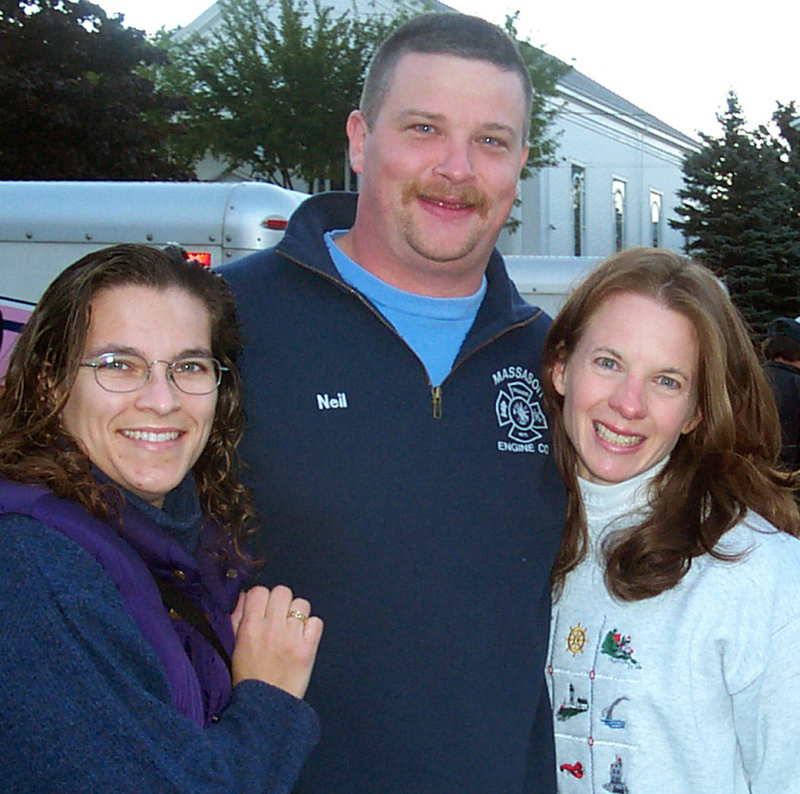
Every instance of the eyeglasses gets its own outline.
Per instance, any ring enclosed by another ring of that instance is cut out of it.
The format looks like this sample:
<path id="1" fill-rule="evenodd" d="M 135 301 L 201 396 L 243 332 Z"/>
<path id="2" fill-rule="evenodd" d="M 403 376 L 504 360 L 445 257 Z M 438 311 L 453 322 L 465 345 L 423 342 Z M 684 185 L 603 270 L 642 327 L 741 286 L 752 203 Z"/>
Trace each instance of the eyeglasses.
<path id="1" fill-rule="evenodd" d="M 203 356 L 187 356 L 178 358 L 170 362 L 163 360 L 155 360 L 149 363 L 141 355 L 130 353 L 105 353 L 91 361 L 80 363 L 81 367 L 93 368 L 96 381 L 100 387 L 109 392 L 122 393 L 134 392 L 143 387 L 150 377 L 152 365 L 164 362 L 167 366 L 167 376 L 180 391 L 189 395 L 202 395 L 211 393 L 220 385 L 222 372 L 230 370 L 214 358 Z"/>

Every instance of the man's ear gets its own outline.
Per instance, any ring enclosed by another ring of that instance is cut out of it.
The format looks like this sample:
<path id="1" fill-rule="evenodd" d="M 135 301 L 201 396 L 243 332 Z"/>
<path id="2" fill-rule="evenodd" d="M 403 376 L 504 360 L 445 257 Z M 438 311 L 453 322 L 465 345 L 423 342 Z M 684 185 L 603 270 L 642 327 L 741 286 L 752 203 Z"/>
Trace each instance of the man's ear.
<path id="1" fill-rule="evenodd" d="M 357 174 L 361 174 L 363 170 L 364 160 L 364 151 L 365 143 L 369 130 L 366 120 L 360 110 L 353 110 L 349 116 L 346 125 L 346 130 L 349 142 L 349 157 L 352 170 Z"/>
<path id="2" fill-rule="evenodd" d="M 529 154 L 529 147 L 527 144 L 523 146 L 521 159 L 520 164 L 520 172 L 524 168 L 527 163 Z"/>

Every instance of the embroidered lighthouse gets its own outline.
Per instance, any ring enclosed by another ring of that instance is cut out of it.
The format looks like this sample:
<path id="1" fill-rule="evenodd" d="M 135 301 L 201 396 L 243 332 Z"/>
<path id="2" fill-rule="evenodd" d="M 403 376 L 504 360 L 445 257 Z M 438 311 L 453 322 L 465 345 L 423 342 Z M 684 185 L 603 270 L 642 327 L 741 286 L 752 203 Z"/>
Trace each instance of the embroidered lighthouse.
<path id="1" fill-rule="evenodd" d="M 629 790 L 623 779 L 622 760 L 618 755 L 615 760 L 610 766 L 610 779 L 608 783 L 603 784 L 603 788 L 613 794 L 628 794 Z"/>
<path id="2" fill-rule="evenodd" d="M 571 682 L 569 685 L 569 698 L 563 701 L 556 714 L 558 721 L 565 721 L 570 718 L 587 711 L 589 707 L 588 700 L 580 697 L 576 698 L 574 686 Z"/>

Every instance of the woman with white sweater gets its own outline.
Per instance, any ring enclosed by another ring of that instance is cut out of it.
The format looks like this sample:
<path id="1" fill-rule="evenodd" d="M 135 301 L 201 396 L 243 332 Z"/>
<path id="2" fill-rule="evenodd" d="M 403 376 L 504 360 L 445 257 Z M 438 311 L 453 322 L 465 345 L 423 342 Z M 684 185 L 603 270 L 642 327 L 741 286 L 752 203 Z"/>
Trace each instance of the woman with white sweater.
<path id="1" fill-rule="evenodd" d="M 556 742 L 559 791 L 634 794 L 800 792 L 800 519 L 792 495 L 794 476 L 778 469 L 780 431 L 774 402 L 745 325 L 719 281 L 703 266 L 667 251 L 632 248 L 608 259 L 574 291 L 552 326 L 546 346 L 544 368 L 557 453 L 571 493 L 564 542 L 554 572 L 555 590 L 548 669 Z"/>

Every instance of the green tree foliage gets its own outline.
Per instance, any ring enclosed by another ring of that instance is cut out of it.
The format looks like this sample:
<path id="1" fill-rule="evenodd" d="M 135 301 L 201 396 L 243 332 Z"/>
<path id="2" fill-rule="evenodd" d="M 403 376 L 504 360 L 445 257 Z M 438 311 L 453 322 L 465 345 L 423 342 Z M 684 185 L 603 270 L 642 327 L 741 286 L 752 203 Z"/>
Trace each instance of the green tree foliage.
<path id="1" fill-rule="evenodd" d="M 100 7 L 85 0 L 0 0 L 0 179 L 158 179 L 189 178 L 187 170 L 175 164 L 163 148 L 164 131 L 177 104 L 137 71 L 140 67 L 165 59 L 164 53 L 146 40 L 142 31 L 124 28 L 121 15 L 110 20 Z"/>
<path id="2" fill-rule="evenodd" d="M 188 134 L 179 144 L 186 156 L 197 161 L 208 151 L 235 167 L 248 166 L 256 177 L 291 188 L 296 177 L 313 186 L 329 179 L 334 186 L 343 184 L 347 142 L 344 125 L 351 110 L 358 106 L 365 70 L 375 49 L 391 30 L 408 18 L 408 12 L 399 10 L 389 18 L 375 13 L 359 17 L 354 10 L 338 16 L 320 0 L 309 6 L 305 0 L 221 0 L 222 18 L 220 27 L 213 33 L 167 44 L 171 62 L 160 78 L 177 93 L 192 97 L 184 119 Z M 546 134 L 557 110 L 550 100 L 555 96 L 558 79 L 571 68 L 524 41 L 518 46 L 530 69 L 534 88 L 530 155 L 524 176 L 552 162 L 557 142 Z M 506 29 L 516 38 L 515 15 L 507 20 Z"/>
<path id="3" fill-rule="evenodd" d="M 780 142 L 764 127 L 749 132 L 735 93 L 728 94 L 726 112 L 717 116 L 723 132 L 717 137 L 701 134 L 703 146 L 699 152 L 688 155 L 683 164 L 685 187 L 677 193 L 683 202 L 675 209 L 680 219 L 669 222 L 684 233 L 686 251 L 703 261 L 722 277 L 733 299 L 757 332 L 776 315 L 797 316 L 800 312 L 800 226 L 797 213 L 797 191 L 793 193 L 789 186 L 793 159 L 795 186 L 797 178 L 797 146 L 792 150 L 791 144 L 796 138 Z"/>
<path id="4" fill-rule="evenodd" d="M 800 219 L 800 128 L 791 127 L 791 122 L 798 122 L 798 112 L 794 102 L 787 105 L 779 104 L 773 115 L 773 121 L 778 130 L 778 135 L 774 141 L 780 153 L 781 159 L 785 166 L 785 180 L 792 204 L 792 214 L 795 220 Z"/>
<path id="5" fill-rule="evenodd" d="M 208 150 L 234 167 L 248 165 L 256 177 L 290 188 L 295 176 L 309 184 L 328 179 L 339 182 L 343 179 L 346 139 L 344 128 L 347 115 L 358 103 L 364 72 L 373 51 L 395 22 L 378 15 L 362 18 L 348 13 L 335 17 L 332 9 L 315 0 L 311 11 L 305 0 L 270 0 L 265 5 L 255 0 L 221 0 L 222 17 L 220 27 L 205 37 L 197 35 L 169 46 L 171 64 L 162 75 L 164 83 L 192 98 L 183 117 L 190 132 L 180 145 L 188 156 L 198 160 Z"/>
<path id="6" fill-rule="evenodd" d="M 521 173 L 521 179 L 527 179 L 536 171 L 544 167 L 558 164 L 555 156 L 558 146 L 558 135 L 551 135 L 551 126 L 559 112 L 562 103 L 556 101 L 559 80 L 570 71 L 572 67 L 531 44 L 529 39 L 520 39 L 516 25 L 519 15 L 519 10 L 512 15 L 506 15 L 505 31 L 516 41 L 520 54 L 528 69 L 533 89 L 529 138 L 529 150 L 528 159 Z M 520 219 L 513 215 L 506 221 L 506 228 L 512 233 L 516 232 L 521 224 Z M 518 197 L 514 203 L 517 208 L 522 204 Z"/>
<path id="7" fill-rule="evenodd" d="M 556 135 L 551 135 L 552 125 L 561 108 L 561 103 L 555 101 L 558 95 L 557 89 L 559 81 L 570 71 L 572 67 L 531 44 L 528 39 L 520 39 L 516 26 L 519 10 L 512 15 L 507 16 L 505 27 L 507 33 L 516 41 L 522 58 L 528 68 L 533 88 L 528 160 L 522 174 L 523 179 L 529 178 L 535 171 L 544 167 L 558 164 L 555 157 L 558 146 L 558 139 Z"/>

